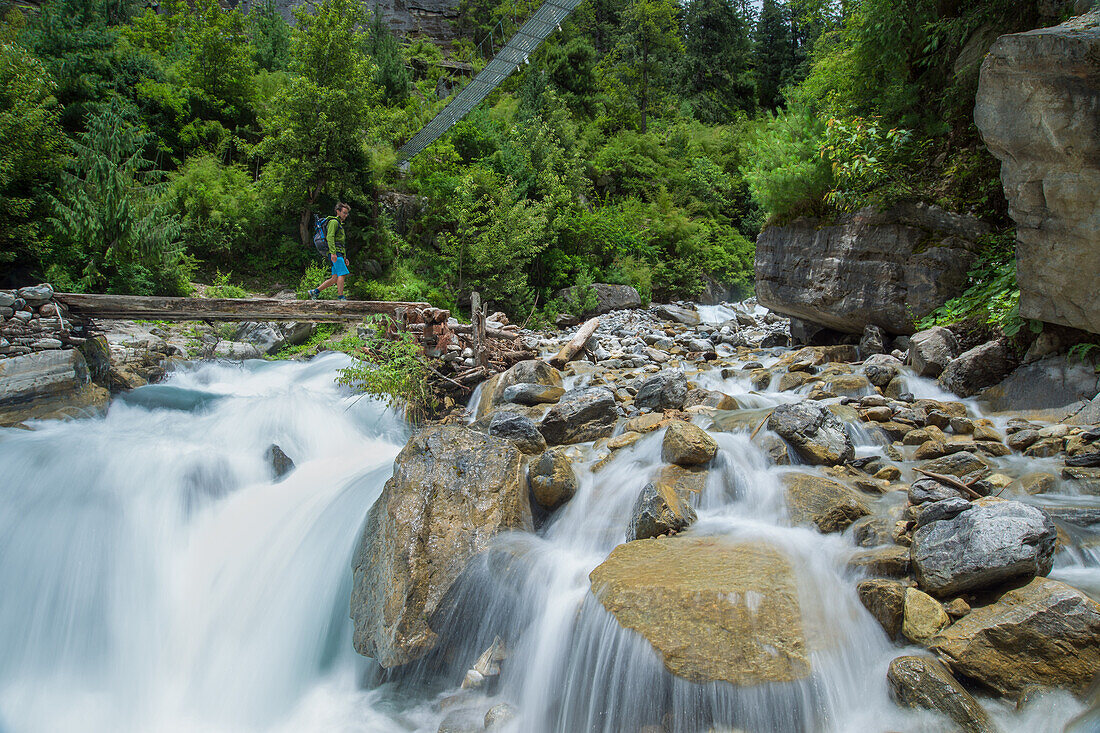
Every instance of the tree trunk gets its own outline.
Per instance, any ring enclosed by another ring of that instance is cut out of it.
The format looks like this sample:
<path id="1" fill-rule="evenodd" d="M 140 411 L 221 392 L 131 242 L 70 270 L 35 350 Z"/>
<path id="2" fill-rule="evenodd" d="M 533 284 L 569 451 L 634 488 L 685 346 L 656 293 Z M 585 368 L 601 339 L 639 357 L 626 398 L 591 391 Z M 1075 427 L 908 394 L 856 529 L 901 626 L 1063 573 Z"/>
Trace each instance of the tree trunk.
<path id="1" fill-rule="evenodd" d="M 315 205 L 325 181 L 320 181 L 309 193 L 309 197 L 307 203 L 302 212 L 299 223 L 299 233 L 303 246 L 308 247 L 312 246 L 311 242 L 312 238 L 310 231 L 310 221 L 313 206 Z"/>

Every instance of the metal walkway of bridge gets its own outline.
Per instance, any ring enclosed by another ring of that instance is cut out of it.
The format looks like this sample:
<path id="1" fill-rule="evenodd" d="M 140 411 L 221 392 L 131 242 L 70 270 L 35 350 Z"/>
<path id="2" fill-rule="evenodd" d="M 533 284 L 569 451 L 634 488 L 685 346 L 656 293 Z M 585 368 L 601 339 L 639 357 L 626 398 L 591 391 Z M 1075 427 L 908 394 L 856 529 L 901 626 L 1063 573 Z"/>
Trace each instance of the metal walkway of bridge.
<path id="1" fill-rule="evenodd" d="M 528 19 L 484 68 L 455 97 L 449 104 L 403 146 L 398 150 L 400 162 L 407 161 L 422 151 L 444 134 L 467 114 L 522 64 L 553 31 L 560 28 L 560 23 L 567 18 L 582 0 L 546 0 Z"/>

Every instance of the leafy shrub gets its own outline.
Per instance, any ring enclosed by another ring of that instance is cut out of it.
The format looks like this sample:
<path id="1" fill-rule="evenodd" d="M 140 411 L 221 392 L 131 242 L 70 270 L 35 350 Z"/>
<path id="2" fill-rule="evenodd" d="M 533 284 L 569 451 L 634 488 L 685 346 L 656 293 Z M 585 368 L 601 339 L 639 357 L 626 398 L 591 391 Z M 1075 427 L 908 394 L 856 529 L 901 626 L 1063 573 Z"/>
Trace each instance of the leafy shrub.
<path id="1" fill-rule="evenodd" d="M 566 295 L 564 305 L 566 310 L 573 315 L 579 317 L 596 309 L 598 300 L 596 290 L 592 287 L 595 279 L 585 270 L 578 277 L 574 288 Z"/>
<path id="2" fill-rule="evenodd" d="M 821 154 L 831 165 L 834 185 L 825 198 L 827 203 L 842 210 L 854 211 L 867 205 L 886 206 L 893 197 L 915 193 L 907 182 L 908 176 L 904 175 L 914 154 L 913 136 L 910 131 L 886 126 L 881 117 L 830 118 L 825 124 L 825 135 Z"/>
<path id="3" fill-rule="evenodd" d="M 436 401 L 427 381 L 429 367 L 418 344 L 408 332 L 398 331 L 393 338 L 386 338 L 387 316 L 379 316 L 367 320 L 367 325 L 372 326 L 372 333 L 364 339 L 362 349 L 350 352 L 358 359 L 356 363 L 340 371 L 337 382 L 355 389 L 382 398 L 392 407 L 403 407 L 407 419 L 418 423 L 436 408 Z"/>
<path id="4" fill-rule="evenodd" d="M 215 276 L 212 285 L 205 290 L 208 297 L 219 298 L 248 298 L 252 295 L 243 288 L 230 282 L 231 272 L 223 273 L 218 271 Z"/>
<path id="5" fill-rule="evenodd" d="M 825 135 L 825 126 L 808 108 L 793 106 L 749 128 L 745 142 L 750 151 L 742 172 L 752 196 L 768 214 L 772 220 L 783 220 L 806 214 L 820 213 L 826 195 L 833 183 L 831 165 L 821 156 Z"/>

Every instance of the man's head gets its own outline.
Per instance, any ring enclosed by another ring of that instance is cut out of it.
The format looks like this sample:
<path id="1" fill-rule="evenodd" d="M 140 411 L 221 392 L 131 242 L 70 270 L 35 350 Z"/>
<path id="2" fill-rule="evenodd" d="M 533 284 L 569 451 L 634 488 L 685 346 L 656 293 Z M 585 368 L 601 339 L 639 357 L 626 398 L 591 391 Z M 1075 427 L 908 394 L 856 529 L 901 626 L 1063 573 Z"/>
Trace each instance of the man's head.
<path id="1" fill-rule="evenodd" d="M 335 205 L 335 212 L 341 221 L 345 221 L 350 211 L 350 206 L 346 203 L 340 202 Z"/>

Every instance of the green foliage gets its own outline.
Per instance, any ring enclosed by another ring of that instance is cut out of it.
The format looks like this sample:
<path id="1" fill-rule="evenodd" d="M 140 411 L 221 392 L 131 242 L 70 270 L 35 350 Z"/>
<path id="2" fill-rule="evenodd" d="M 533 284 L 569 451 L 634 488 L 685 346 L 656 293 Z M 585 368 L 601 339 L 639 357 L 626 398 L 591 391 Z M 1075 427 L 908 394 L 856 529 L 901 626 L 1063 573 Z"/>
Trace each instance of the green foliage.
<path id="1" fill-rule="evenodd" d="M 232 276 L 232 272 L 221 273 L 219 270 L 215 275 L 212 285 L 206 288 L 205 292 L 207 297 L 218 298 L 248 298 L 252 295 L 242 287 L 231 283 L 230 279 Z"/>
<path id="2" fill-rule="evenodd" d="M 847 119 L 829 119 L 825 125 L 825 138 L 821 153 L 831 164 L 834 186 L 825 196 L 825 202 L 841 210 L 853 211 L 868 205 L 885 206 L 891 197 L 915 194 L 904 173 L 913 158 L 912 142 L 913 138 L 911 131 L 886 127 L 880 118 L 856 118 Z"/>
<path id="3" fill-rule="evenodd" d="M 154 292 L 187 293 L 191 264 L 179 242 L 180 226 L 176 216 L 162 204 L 163 183 L 152 162 L 142 157 L 143 134 L 127 120 L 117 102 L 89 120 L 88 130 L 75 145 L 75 160 L 70 171 L 64 174 L 59 197 L 53 199 L 52 225 L 60 247 L 51 253 L 52 269 L 58 281 L 70 280 L 75 288 L 84 292 L 102 290 L 118 293 L 149 294 Z"/>
<path id="4" fill-rule="evenodd" d="M 974 318 L 998 327 L 1008 336 L 1015 336 L 1025 323 L 1019 314 L 1019 303 L 1020 293 L 1016 277 L 1016 263 L 1014 251 L 1015 231 L 989 237 L 980 256 L 968 274 L 968 287 L 963 294 L 949 301 L 916 322 L 916 328 L 921 329 L 954 323 Z"/>
<path id="5" fill-rule="evenodd" d="M 773 220 L 792 218 L 799 215 L 820 213 L 826 192 L 833 186 L 832 166 L 822 155 L 825 139 L 825 125 L 807 108 L 793 106 L 752 126 L 745 141 L 753 152 L 742 171 L 753 197 Z"/>
<path id="6" fill-rule="evenodd" d="M 1068 350 L 1068 357 L 1083 362 L 1094 360 L 1096 356 L 1100 356 L 1100 343 L 1092 342 L 1082 342 L 1074 345 Z M 1095 372 L 1100 373 L 1100 363 L 1095 363 Z"/>
<path id="7" fill-rule="evenodd" d="M 371 15 L 366 40 L 365 49 L 372 59 L 376 67 L 374 82 L 384 90 L 386 100 L 390 102 L 402 102 L 408 94 L 410 79 L 399 44 L 383 20 L 381 9 L 377 6 Z"/>
<path id="8" fill-rule="evenodd" d="M 189 252 L 196 257 L 207 260 L 227 258 L 238 259 L 244 255 L 247 244 L 255 238 L 265 213 L 261 201 L 260 192 L 249 174 L 239 166 L 225 165 L 209 154 L 199 154 L 188 159 L 184 165 L 171 175 L 165 196 L 165 204 L 181 214 L 181 236 Z"/>
<path id="9" fill-rule="evenodd" d="M 730 122 L 738 111 L 750 112 L 755 108 L 753 82 L 751 74 L 752 56 L 749 22 L 750 16 L 748 7 L 734 0 L 692 0 L 686 7 L 684 14 L 684 54 L 681 64 L 681 94 L 692 106 L 695 115 L 706 124 L 717 124 Z"/>
<path id="10" fill-rule="evenodd" d="M 254 60 L 260 67 L 270 71 L 280 71 L 288 68 L 290 61 L 291 28 L 279 12 L 275 0 L 265 0 L 253 7 L 247 16 L 250 26 Z"/>
<path id="11" fill-rule="evenodd" d="M 353 365 L 341 370 L 337 382 L 385 400 L 392 408 L 403 408 L 407 419 L 418 422 L 435 410 L 436 402 L 428 383 L 429 367 L 418 344 L 407 331 L 399 331 L 391 338 L 386 337 L 386 316 L 379 316 L 366 322 L 374 331 L 364 340 L 362 351 L 353 354 L 359 360 Z"/>
<path id="12" fill-rule="evenodd" d="M 573 288 L 567 295 L 564 302 L 565 309 L 574 316 L 580 317 L 595 310 L 598 301 L 596 290 L 592 287 L 594 280 L 588 272 L 584 271 L 579 275 Z"/>
<path id="13" fill-rule="evenodd" d="M 60 110 L 53 93 L 55 86 L 41 61 L 16 43 L 5 42 L 0 45 L 0 262 L 7 266 L 32 266 L 38 253 L 27 250 L 39 241 L 41 220 L 44 213 L 44 185 L 53 181 L 61 168 L 68 144 L 59 125 Z"/>
<path id="14" fill-rule="evenodd" d="M 335 334 L 341 327 L 336 324 L 317 324 L 311 337 L 303 343 L 295 345 L 288 344 L 278 351 L 276 355 L 265 357 L 269 359 L 289 359 L 300 356 L 311 356 L 316 354 Z"/>
<path id="15" fill-rule="evenodd" d="M 680 34 L 677 6 L 670 0 L 633 0 L 623 15 L 622 32 L 612 53 L 605 58 L 604 64 L 635 100 L 640 117 L 639 130 L 644 134 L 648 128 L 648 119 L 651 109 L 666 106 L 670 94 L 675 58 L 684 51 Z"/>

